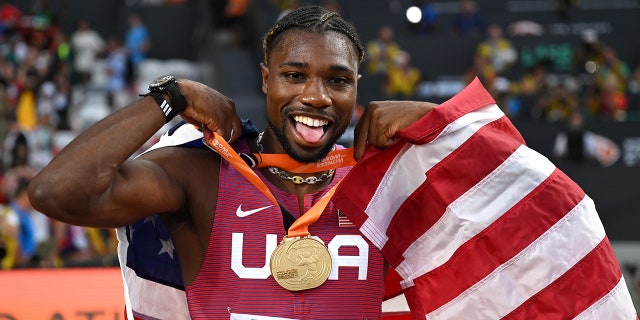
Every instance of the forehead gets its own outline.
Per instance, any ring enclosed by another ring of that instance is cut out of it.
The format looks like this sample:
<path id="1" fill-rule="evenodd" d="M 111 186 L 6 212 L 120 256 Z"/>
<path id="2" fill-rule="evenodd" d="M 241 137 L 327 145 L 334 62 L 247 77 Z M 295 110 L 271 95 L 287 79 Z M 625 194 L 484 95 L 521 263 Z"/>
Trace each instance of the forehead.
<path id="1" fill-rule="evenodd" d="M 354 45 L 348 37 L 338 32 L 332 31 L 311 32 L 299 29 L 292 29 L 282 33 L 270 56 L 269 64 L 278 65 L 282 63 L 293 62 L 300 62 L 309 64 L 322 61 L 343 65 L 357 72 L 358 58 L 359 58 Z"/>

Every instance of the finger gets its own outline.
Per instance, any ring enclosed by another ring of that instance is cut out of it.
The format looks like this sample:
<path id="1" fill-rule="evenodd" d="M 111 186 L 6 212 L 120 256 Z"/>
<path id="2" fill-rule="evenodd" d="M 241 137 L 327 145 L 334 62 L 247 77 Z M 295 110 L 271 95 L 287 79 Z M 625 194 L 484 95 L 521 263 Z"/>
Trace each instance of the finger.
<path id="1" fill-rule="evenodd" d="M 383 132 L 379 134 L 379 141 L 377 141 L 379 147 L 388 147 L 394 144 L 399 140 L 396 136 L 399 130 L 398 130 L 397 126 L 393 125 L 387 125 L 387 126 Z"/>
<path id="2" fill-rule="evenodd" d="M 235 117 L 233 121 L 232 122 L 232 126 L 228 141 L 230 144 L 242 137 L 242 122 L 239 117 Z"/>
<path id="3" fill-rule="evenodd" d="M 227 143 L 231 144 L 237 140 L 242 136 L 242 122 L 238 115 L 233 115 L 231 120 L 224 121 L 219 125 L 212 124 L 204 125 L 207 129 L 206 131 L 215 132 L 221 136 Z"/>
<path id="4" fill-rule="evenodd" d="M 205 127 L 202 127 L 202 130 L 205 143 L 206 142 L 210 145 L 213 138 L 213 132 Z"/>
<path id="5" fill-rule="evenodd" d="M 387 139 L 388 133 L 388 128 L 386 123 L 383 118 L 383 112 L 378 110 L 374 110 L 379 112 L 372 112 L 369 118 L 369 123 L 367 136 L 367 140 L 369 145 L 373 145 L 379 148 L 384 147 Z"/>
<path id="6" fill-rule="evenodd" d="M 362 156 L 367 147 L 367 142 L 368 138 L 367 135 L 369 131 L 370 121 L 370 117 L 366 111 L 358 122 L 354 130 L 354 159 L 359 160 Z"/>

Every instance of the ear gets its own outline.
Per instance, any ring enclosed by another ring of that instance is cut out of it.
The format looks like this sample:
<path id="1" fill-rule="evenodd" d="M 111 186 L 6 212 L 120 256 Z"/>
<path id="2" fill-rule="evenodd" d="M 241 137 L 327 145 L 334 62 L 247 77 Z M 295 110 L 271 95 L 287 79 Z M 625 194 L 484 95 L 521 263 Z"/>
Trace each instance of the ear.
<path id="1" fill-rule="evenodd" d="M 269 71 L 267 66 L 264 62 L 260 63 L 260 64 L 262 79 L 262 92 L 265 94 L 267 94 L 268 88 L 267 82 L 268 84 Z"/>

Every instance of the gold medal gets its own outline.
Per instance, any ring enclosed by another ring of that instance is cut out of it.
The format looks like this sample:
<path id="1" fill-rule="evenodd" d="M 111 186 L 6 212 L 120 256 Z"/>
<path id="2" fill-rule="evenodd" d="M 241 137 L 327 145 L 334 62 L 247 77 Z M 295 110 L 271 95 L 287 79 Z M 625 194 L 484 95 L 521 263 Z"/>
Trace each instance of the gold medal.
<path id="1" fill-rule="evenodd" d="M 321 242 L 308 236 L 300 238 L 291 238 L 285 237 L 271 255 L 270 266 L 272 275 L 276 282 L 284 288 L 293 291 L 300 291 L 314 288 L 319 286 L 327 280 L 331 271 L 332 265 L 331 255 L 325 245 Z"/>

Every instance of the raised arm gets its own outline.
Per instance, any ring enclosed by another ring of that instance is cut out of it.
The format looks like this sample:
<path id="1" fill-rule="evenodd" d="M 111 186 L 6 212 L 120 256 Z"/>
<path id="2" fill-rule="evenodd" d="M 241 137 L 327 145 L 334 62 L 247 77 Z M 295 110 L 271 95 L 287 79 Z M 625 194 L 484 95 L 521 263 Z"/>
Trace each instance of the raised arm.
<path id="1" fill-rule="evenodd" d="M 147 96 L 99 121 L 82 133 L 61 151 L 52 162 L 33 178 L 29 186 L 29 196 L 34 208 L 55 219 L 72 224 L 97 227 L 113 227 L 126 225 L 153 213 L 177 211 L 184 203 L 184 191 L 173 175 L 167 173 L 166 166 L 171 165 L 172 161 L 129 160 L 130 156 L 136 151 L 165 124 L 166 118 L 155 99 Z M 198 82 L 180 79 L 179 88 L 186 100 L 186 108 L 181 114 L 182 118 L 202 128 L 220 133 L 223 137 L 234 140 L 241 135 L 241 124 L 232 101 L 216 91 Z"/>

